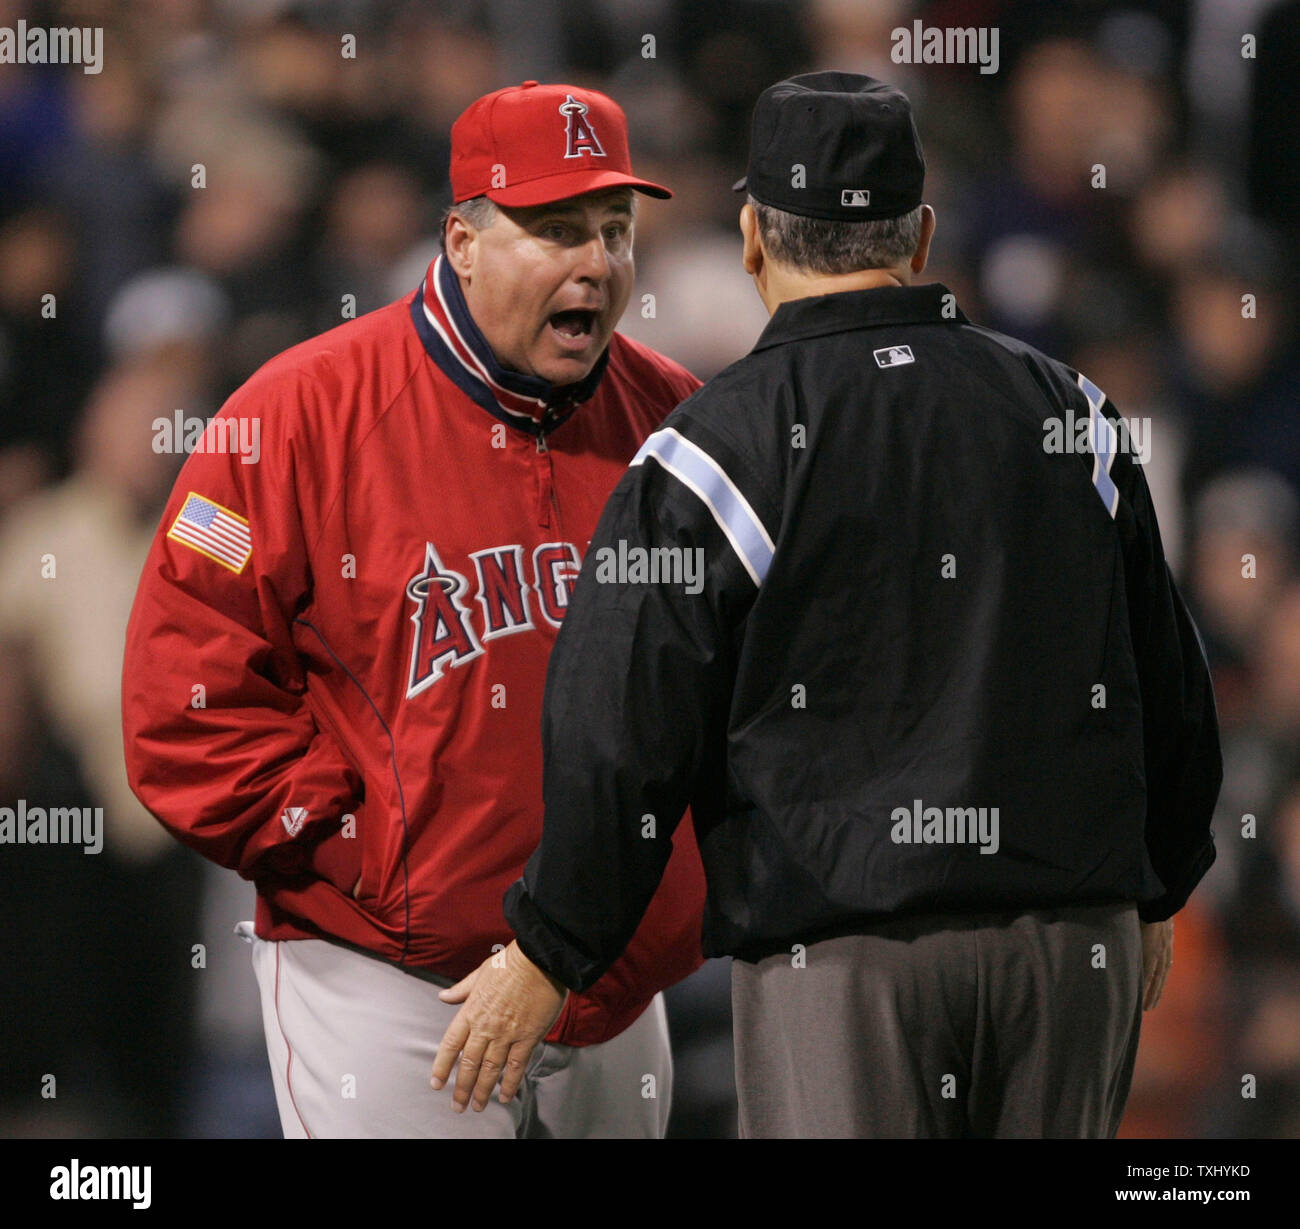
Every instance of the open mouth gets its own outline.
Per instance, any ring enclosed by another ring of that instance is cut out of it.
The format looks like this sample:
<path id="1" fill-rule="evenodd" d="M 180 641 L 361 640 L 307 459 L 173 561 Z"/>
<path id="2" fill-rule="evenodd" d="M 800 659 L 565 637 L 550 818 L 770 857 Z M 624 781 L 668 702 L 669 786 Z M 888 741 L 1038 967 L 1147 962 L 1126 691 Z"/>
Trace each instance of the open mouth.
<path id="1" fill-rule="evenodd" d="M 591 335 L 594 329 L 597 315 L 596 310 L 574 309 L 554 313 L 549 319 L 550 328 L 560 337 L 571 343 L 583 341 Z"/>

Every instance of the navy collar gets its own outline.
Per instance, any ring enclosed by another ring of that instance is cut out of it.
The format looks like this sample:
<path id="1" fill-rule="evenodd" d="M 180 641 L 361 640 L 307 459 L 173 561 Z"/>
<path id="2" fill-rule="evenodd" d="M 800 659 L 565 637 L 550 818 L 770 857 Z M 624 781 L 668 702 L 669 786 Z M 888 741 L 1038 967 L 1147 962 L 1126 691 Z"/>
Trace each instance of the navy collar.
<path id="1" fill-rule="evenodd" d="M 544 379 L 511 370 L 501 365 L 472 318 L 455 272 L 442 254 L 433 261 L 411 303 L 412 319 L 423 346 L 438 367 L 478 404 L 508 425 L 540 437 L 561 424 L 595 393 L 610 358 L 608 345 L 586 377 L 577 383 L 557 387 Z"/>
<path id="2" fill-rule="evenodd" d="M 970 323 L 957 304 L 955 296 L 941 283 L 920 285 L 888 286 L 813 296 L 781 303 L 753 347 L 758 350 L 792 341 L 843 331 L 889 325 L 931 323 Z"/>

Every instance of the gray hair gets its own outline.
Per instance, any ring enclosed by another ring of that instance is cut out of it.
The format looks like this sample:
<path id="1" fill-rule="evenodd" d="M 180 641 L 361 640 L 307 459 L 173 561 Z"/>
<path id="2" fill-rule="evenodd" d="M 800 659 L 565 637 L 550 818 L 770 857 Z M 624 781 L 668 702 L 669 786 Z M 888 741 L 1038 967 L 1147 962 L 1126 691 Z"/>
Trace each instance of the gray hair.
<path id="1" fill-rule="evenodd" d="M 445 252 L 446 220 L 453 215 L 460 217 L 476 230 L 486 229 L 495 221 L 498 211 L 497 205 L 484 194 L 459 203 L 455 203 L 444 209 L 439 228 L 439 239 Z"/>
<path id="2" fill-rule="evenodd" d="M 907 262 L 916 251 L 921 235 L 922 206 L 897 217 L 859 222 L 820 219 L 793 214 L 761 203 L 747 195 L 747 200 L 756 212 L 759 233 L 766 253 L 781 264 L 812 274 L 841 275 L 868 269 L 893 267 Z"/>

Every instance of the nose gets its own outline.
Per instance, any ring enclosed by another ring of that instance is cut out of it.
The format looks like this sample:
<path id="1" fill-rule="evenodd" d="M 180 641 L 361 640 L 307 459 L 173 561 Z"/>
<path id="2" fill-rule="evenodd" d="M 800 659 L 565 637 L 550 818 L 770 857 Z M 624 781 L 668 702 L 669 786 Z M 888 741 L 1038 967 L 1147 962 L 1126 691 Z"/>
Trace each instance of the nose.
<path id="1" fill-rule="evenodd" d="M 604 237 L 598 233 L 579 248 L 579 258 L 576 273 L 578 280 L 586 280 L 598 284 L 603 283 L 610 276 L 610 267 Z"/>

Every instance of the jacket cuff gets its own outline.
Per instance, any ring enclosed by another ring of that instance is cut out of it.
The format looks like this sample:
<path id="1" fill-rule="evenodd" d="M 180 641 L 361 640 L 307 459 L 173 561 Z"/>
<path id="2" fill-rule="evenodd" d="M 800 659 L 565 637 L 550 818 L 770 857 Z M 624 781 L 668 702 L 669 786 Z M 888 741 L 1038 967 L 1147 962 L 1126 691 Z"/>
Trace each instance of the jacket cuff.
<path id="1" fill-rule="evenodd" d="M 269 879 L 326 878 L 332 881 L 350 854 L 359 869 L 361 837 L 341 838 L 340 829 L 345 813 L 357 813 L 365 797 L 364 781 L 330 734 L 318 730 L 301 756 L 275 780 L 273 789 L 257 799 L 257 809 L 265 816 L 233 863 L 216 858 L 225 865 L 233 865 L 243 877 L 258 883 Z M 346 890 L 350 892 L 355 881 L 355 875 Z"/>
<path id="2" fill-rule="evenodd" d="M 1215 860 L 1216 851 L 1212 836 L 1198 853 L 1178 880 L 1178 886 L 1171 888 L 1154 900 L 1138 904 L 1138 915 L 1141 922 L 1152 923 L 1169 919 L 1183 907 L 1193 891 Z"/>
<path id="3" fill-rule="evenodd" d="M 519 948 L 534 964 L 574 992 L 582 992 L 597 981 L 603 971 L 568 943 L 565 938 L 540 911 L 529 894 L 521 877 L 507 890 L 503 902 L 505 918 L 514 932 Z"/>

